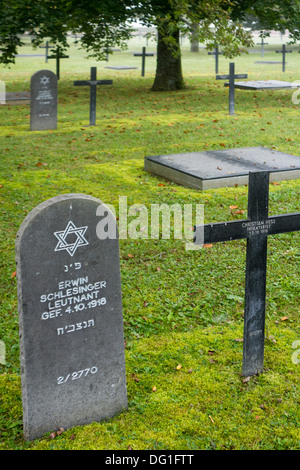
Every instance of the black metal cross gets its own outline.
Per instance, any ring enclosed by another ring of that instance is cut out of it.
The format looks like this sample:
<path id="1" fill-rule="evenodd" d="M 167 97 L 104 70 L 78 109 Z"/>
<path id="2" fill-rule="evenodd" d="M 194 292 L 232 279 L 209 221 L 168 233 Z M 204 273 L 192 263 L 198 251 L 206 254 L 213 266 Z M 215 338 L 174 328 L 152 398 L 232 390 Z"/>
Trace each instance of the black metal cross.
<path id="1" fill-rule="evenodd" d="M 219 55 L 222 55 L 223 53 L 219 51 L 219 49 L 218 45 L 216 45 L 213 52 L 208 52 L 208 55 L 214 55 L 215 57 L 215 73 L 218 74 L 219 59 Z"/>
<path id="2" fill-rule="evenodd" d="M 235 64 L 230 62 L 229 67 L 229 75 L 216 75 L 216 79 L 219 80 L 229 79 L 229 114 L 235 114 L 235 109 L 234 90 L 235 90 L 234 83 L 235 79 L 246 78 L 249 76 L 246 74 L 235 74 Z M 227 86 L 226 83 L 225 86 Z"/>
<path id="3" fill-rule="evenodd" d="M 48 59 L 56 59 L 56 72 L 57 78 L 59 81 L 60 77 L 60 59 L 67 58 L 69 58 L 69 56 L 65 55 L 61 52 L 61 48 L 58 46 L 54 52 L 51 56 L 47 56 Z"/>
<path id="4" fill-rule="evenodd" d="M 142 69 L 141 76 L 144 76 L 145 74 L 145 60 L 146 56 L 154 56 L 154 53 L 146 53 L 146 47 L 143 47 L 142 49 L 142 53 L 134 53 L 134 56 L 141 56 L 142 58 Z"/>
<path id="5" fill-rule="evenodd" d="M 264 57 L 264 45 L 268 45 L 269 44 L 264 42 L 264 38 L 262 36 L 261 41 L 260 43 L 257 43 L 257 45 L 261 45 L 261 57 Z"/>
<path id="6" fill-rule="evenodd" d="M 282 53 L 282 72 L 285 72 L 286 59 L 285 54 L 288 53 L 292 53 L 292 51 L 290 50 L 286 50 L 286 46 L 284 43 L 282 46 L 282 50 L 276 51 L 276 53 Z"/>
<path id="7" fill-rule="evenodd" d="M 54 48 L 54 46 L 50 46 L 49 43 L 49 41 L 46 41 L 45 46 L 38 46 L 41 48 L 45 48 L 45 61 L 47 64 L 48 60 L 48 50 Z"/>
<path id="8" fill-rule="evenodd" d="M 90 86 L 90 125 L 95 125 L 96 121 L 96 100 L 97 86 L 100 85 L 109 85 L 113 83 L 113 81 L 111 80 L 97 80 L 97 68 L 95 67 L 91 67 L 90 72 L 90 80 L 84 80 L 74 81 L 73 84 L 75 86 Z"/>
<path id="9" fill-rule="evenodd" d="M 249 172 L 248 205 L 248 219 L 221 223 L 199 225 L 194 228 L 195 234 L 194 242 L 199 244 L 221 242 L 246 238 L 247 242 L 244 323 L 243 358 L 243 376 L 248 376 L 263 373 L 264 341 L 265 311 L 266 279 L 267 255 L 267 239 L 269 235 L 296 231 L 300 231 L 300 213 L 274 216 L 268 216 L 269 184 L 269 172 Z"/>

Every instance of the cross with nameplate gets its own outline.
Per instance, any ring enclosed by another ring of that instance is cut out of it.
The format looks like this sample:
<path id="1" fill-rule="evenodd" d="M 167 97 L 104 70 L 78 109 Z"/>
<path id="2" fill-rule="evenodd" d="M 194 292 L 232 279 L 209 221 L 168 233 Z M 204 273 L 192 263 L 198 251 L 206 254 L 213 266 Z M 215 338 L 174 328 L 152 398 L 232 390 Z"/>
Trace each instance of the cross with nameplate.
<path id="1" fill-rule="evenodd" d="M 216 75 L 216 79 L 219 80 L 229 79 L 229 114 L 235 114 L 235 106 L 234 89 L 235 91 L 234 83 L 235 79 L 239 79 L 246 78 L 249 76 L 246 74 L 235 74 L 235 64 L 230 62 L 229 67 L 229 75 Z"/>
<path id="2" fill-rule="evenodd" d="M 58 46 L 54 52 L 51 56 L 47 56 L 48 59 L 56 59 L 56 72 L 57 78 L 59 81 L 60 77 L 60 59 L 67 58 L 69 58 L 69 56 L 65 55 L 61 52 L 61 48 Z"/>
<path id="3" fill-rule="evenodd" d="M 113 83 L 113 81 L 111 80 L 97 80 L 97 68 L 95 67 L 91 67 L 90 72 L 90 80 L 84 80 L 74 81 L 73 84 L 75 86 L 90 86 L 90 122 L 89 120 L 90 125 L 95 125 L 96 121 L 96 100 L 97 86 L 100 85 L 109 85 Z"/>
<path id="4" fill-rule="evenodd" d="M 282 53 L 282 72 L 285 72 L 286 59 L 285 54 L 288 53 L 292 53 L 292 51 L 290 50 L 286 50 L 286 46 L 284 43 L 282 46 L 282 50 L 277 50 L 276 53 Z"/>
<path id="5" fill-rule="evenodd" d="M 143 47 L 142 49 L 142 53 L 134 53 L 134 56 L 141 56 L 142 58 L 142 69 L 141 76 L 144 76 L 145 74 L 145 60 L 146 56 L 154 56 L 154 53 L 146 53 L 146 47 Z"/>
<path id="6" fill-rule="evenodd" d="M 194 227 L 195 235 L 194 244 L 222 242 L 246 238 L 247 242 L 244 320 L 243 359 L 243 375 L 247 377 L 263 372 L 265 315 L 266 279 L 267 257 L 267 237 L 271 235 L 300 230 L 300 213 L 295 213 L 284 215 L 268 216 L 269 188 L 269 171 L 249 172 L 248 199 L 248 219 L 221 223 L 200 225 Z"/>
<path id="7" fill-rule="evenodd" d="M 219 55 L 222 55 L 223 53 L 219 51 L 219 48 L 217 44 L 212 52 L 208 52 L 208 55 L 214 55 L 215 57 L 215 71 L 216 75 L 218 73 L 219 63 Z"/>
<path id="8" fill-rule="evenodd" d="M 261 45 L 261 57 L 264 57 L 264 45 L 268 45 L 269 44 L 264 42 L 264 38 L 262 36 L 261 41 L 260 43 L 257 43 L 257 45 Z"/>

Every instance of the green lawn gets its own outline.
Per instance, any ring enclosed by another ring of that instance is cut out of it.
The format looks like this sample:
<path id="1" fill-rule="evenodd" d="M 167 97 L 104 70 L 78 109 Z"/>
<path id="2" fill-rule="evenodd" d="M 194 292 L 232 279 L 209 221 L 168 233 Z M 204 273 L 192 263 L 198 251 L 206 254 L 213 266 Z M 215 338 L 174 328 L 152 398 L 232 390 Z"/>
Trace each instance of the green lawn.
<path id="1" fill-rule="evenodd" d="M 56 131 L 29 131 L 29 105 L 1 106 L 0 144 L 1 162 L 0 197 L 1 221 L 1 274 L 0 340 L 5 344 L 7 363 L 0 365 L 0 449 L 236 449 L 299 449 L 299 362 L 295 342 L 300 340 L 299 315 L 299 255 L 300 233 L 292 233 L 269 237 L 268 256 L 265 361 L 264 374 L 245 382 L 241 376 L 242 354 L 245 241 L 221 243 L 196 251 L 186 251 L 184 240 L 170 240 L 130 239 L 120 240 L 120 247 L 128 400 L 128 410 L 108 421 L 70 429 L 51 440 L 48 435 L 31 443 L 23 441 L 17 302 L 14 250 L 16 233 L 25 216 L 39 203 L 63 193 L 85 193 L 99 198 L 105 203 L 113 204 L 118 212 L 119 196 L 127 196 L 128 207 L 134 204 L 146 206 L 150 214 L 152 204 L 204 204 L 205 222 L 212 222 L 247 218 L 247 186 L 203 191 L 188 189 L 143 171 L 144 156 L 152 155 L 261 145 L 299 156 L 299 105 L 292 102 L 294 90 L 258 91 L 236 91 L 236 115 L 228 116 L 228 90 L 214 77 L 214 59 L 203 49 L 196 55 L 188 52 L 188 44 L 183 43 L 183 68 L 187 89 L 171 93 L 154 93 L 150 91 L 155 71 L 155 58 L 146 58 L 146 77 L 141 77 L 141 59 L 132 55 L 132 51 L 139 51 L 145 43 L 136 39 L 127 51 L 114 53 L 107 63 L 84 59 L 84 53 L 73 45 L 69 52 L 70 58 L 61 61 L 61 78 L 59 82 L 58 126 Z M 299 80 L 300 55 L 294 46 L 287 58 L 287 71 L 283 75 L 280 65 L 254 64 L 262 59 L 259 52 L 234 58 L 237 73 L 248 73 L 249 79 Z M 7 91 L 28 90 L 32 73 L 43 68 L 55 69 L 54 60 L 46 64 L 43 57 L 18 57 L 10 70 L 0 66 L 0 80 L 4 80 Z M 300 212 L 299 179 L 270 185 L 269 214 Z M 90 66 L 97 65 L 98 78 L 113 78 L 113 86 L 97 87 L 97 126 L 89 127 L 89 90 L 85 87 L 73 87 L 73 80 L 88 78 Z M 265 60 L 281 60 L 274 51 L 282 46 L 279 41 L 266 47 Z M 104 68 L 108 65 L 136 65 L 138 70 L 118 71 Z M 230 60 L 220 57 L 220 73 L 227 73 Z M 21 53 L 33 52 L 28 46 Z M 155 50 L 154 42 L 146 50 Z"/>

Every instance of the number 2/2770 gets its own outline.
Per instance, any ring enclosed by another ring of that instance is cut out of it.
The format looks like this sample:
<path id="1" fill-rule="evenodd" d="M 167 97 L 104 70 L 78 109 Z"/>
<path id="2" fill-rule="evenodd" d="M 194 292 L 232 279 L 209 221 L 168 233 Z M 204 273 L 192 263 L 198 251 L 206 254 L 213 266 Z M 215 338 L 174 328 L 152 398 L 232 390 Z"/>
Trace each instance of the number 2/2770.
<path id="1" fill-rule="evenodd" d="M 70 373 L 65 376 L 59 376 L 57 379 L 57 385 L 65 383 L 69 380 L 76 380 L 86 376 L 90 374 L 95 374 L 97 371 L 98 370 L 96 366 L 92 366 L 94 367 L 84 369 Z"/>

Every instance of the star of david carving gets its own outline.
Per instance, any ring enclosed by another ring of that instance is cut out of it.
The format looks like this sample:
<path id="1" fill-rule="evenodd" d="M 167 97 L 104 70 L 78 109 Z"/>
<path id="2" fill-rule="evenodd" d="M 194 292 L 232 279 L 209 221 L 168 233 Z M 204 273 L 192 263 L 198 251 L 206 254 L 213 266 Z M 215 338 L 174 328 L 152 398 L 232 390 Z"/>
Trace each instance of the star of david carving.
<path id="1" fill-rule="evenodd" d="M 66 230 L 54 232 L 55 237 L 58 239 L 58 242 L 54 250 L 54 251 L 58 251 L 65 250 L 72 256 L 74 255 L 78 247 L 87 245 L 89 244 L 84 235 L 88 227 L 89 226 L 78 227 L 70 220 L 65 229 Z M 77 238 L 74 240 L 74 236 Z"/>
<path id="2" fill-rule="evenodd" d="M 45 85 L 49 83 L 49 77 L 45 76 L 44 76 L 40 78 L 40 83 L 43 85 Z"/>

